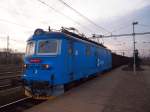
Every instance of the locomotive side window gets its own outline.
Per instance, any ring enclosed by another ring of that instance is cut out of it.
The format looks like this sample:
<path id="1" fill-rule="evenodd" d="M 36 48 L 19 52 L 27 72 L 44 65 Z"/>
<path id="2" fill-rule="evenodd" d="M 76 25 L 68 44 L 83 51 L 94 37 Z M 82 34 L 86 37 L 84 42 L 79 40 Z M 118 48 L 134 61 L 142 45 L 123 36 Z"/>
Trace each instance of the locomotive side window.
<path id="1" fill-rule="evenodd" d="M 74 42 L 70 41 L 68 43 L 68 52 L 71 56 L 73 53 L 73 43 Z"/>
<path id="2" fill-rule="evenodd" d="M 26 51 L 26 55 L 30 55 L 34 54 L 35 46 L 35 42 L 31 41 L 27 43 Z"/>
<path id="3" fill-rule="evenodd" d="M 85 53 L 86 51 L 86 56 L 89 56 L 91 53 L 90 46 L 86 46 L 86 50 Z"/>
<path id="4" fill-rule="evenodd" d="M 58 45 L 59 41 L 57 40 L 52 39 L 50 40 L 40 40 L 38 43 L 38 49 L 37 54 L 42 55 L 50 55 L 53 54 L 51 55 L 56 54 L 58 53 L 58 47 L 59 43 Z"/>
<path id="5" fill-rule="evenodd" d="M 94 54 L 97 58 L 99 54 L 98 52 L 98 49 L 97 47 Z"/>

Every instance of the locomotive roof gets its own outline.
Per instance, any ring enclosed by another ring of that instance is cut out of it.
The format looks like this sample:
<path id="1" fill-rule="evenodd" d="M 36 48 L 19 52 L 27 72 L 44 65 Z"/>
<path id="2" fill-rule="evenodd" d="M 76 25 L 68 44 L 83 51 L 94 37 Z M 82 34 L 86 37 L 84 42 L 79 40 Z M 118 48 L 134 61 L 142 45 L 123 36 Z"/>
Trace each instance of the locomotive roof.
<path id="1" fill-rule="evenodd" d="M 74 37 L 79 39 L 87 41 L 91 43 L 93 43 L 99 46 L 106 48 L 105 46 L 97 42 L 91 40 L 84 36 L 81 36 L 72 32 L 70 32 L 67 30 L 63 29 L 62 32 L 66 34 Z"/>
<path id="2" fill-rule="evenodd" d="M 56 35 L 60 34 L 61 36 L 61 34 L 68 35 L 71 37 L 83 40 L 97 45 L 102 47 L 107 48 L 105 46 L 97 42 L 93 41 L 89 39 L 84 36 L 80 36 L 80 35 L 74 33 L 64 29 L 63 28 L 61 32 L 59 31 L 60 32 L 57 31 L 53 32 L 55 31 L 51 31 L 49 32 L 45 31 L 42 29 L 36 29 L 33 35 L 33 36 L 30 37 L 27 41 L 38 39 L 45 38 L 46 39 L 49 34 L 54 35 L 58 34 Z"/>

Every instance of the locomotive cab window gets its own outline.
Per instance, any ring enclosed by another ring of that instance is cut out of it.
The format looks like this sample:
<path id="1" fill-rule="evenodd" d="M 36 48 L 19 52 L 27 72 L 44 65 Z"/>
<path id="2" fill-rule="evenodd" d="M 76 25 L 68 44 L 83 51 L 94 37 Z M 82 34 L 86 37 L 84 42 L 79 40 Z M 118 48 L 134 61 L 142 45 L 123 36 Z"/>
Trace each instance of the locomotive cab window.
<path id="1" fill-rule="evenodd" d="M 37 54 L 42 55 L 56 55 L 58 52 L 60 42 L 61 41 L 52 39 L 50 40 L 40 40 L 38 43 L 38 45 Z"/>
<path id="2" fill-rule="evenodd" d="M 31 41 L 27 43 L 26 50 L 26 55 L 33 55 L 34 54 L 35 46 L 35 42 Z"/>

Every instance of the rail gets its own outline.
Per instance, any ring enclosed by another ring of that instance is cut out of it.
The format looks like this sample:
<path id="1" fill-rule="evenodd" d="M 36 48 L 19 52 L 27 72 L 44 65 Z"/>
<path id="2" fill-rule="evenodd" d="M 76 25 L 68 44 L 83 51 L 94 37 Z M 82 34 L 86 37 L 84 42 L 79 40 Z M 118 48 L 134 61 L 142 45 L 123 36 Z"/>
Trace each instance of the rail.
<path id="1" fill-rule="evenodd" d="M 0 80 L 4 80 L 17 78 L 21 77 L 21 75 L 17 75 L 13 76 L 9 76 L 0 78 Z"/>
<path id="2" fill-rule="evenodd" d="M 31 98 L 33 97 L 26 97 L 21 99 L 20 99 L 10 103 L 0 106 L 0 112 L 21 112 L 27 109 L 39 104 L 47 100 L 36 100 Z"/>
<path id="3" fill-rule="evenodd" d="M 1 72 L 0 75 L 11 74 L 17 73 L 21 73 L 23 71 L 21 70 L 22 71 L 18 71 L 8 72 Z"/>
<path id="4" fill-rule="evenodd" d="M 7 107 L 20 102 L 23 101 L 27 100 L 32 97 L 26 97 L 21 99 L 20 99 L 10 103 L 0 106 L 0 109 Z"/>
<path id="5" fill-rule="evenodd" d="M 17 75 L 15 76 L 9 76 L 0 78 L 0 90 L 3 90 L 11 88 L 16 86 L 20 86 L 22 84 L 21 81 L 21 77 L 20 79 L 21 75 Z"/>

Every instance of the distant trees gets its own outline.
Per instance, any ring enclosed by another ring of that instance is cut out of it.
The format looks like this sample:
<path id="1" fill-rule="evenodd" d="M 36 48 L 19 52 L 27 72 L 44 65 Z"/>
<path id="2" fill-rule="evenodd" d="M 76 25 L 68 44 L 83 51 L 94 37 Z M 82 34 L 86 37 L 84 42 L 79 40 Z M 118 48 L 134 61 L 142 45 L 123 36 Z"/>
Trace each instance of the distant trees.
<path id="1" fill-rule="evenodd" d="M 0 64 L 18 64 L 16 65 L 21 64 L 23 63 L 23 59 L 24 53 L 15 52 L 11 49 L 7 50 L 9 49 L 1 49 L 0 52 Z"/>

